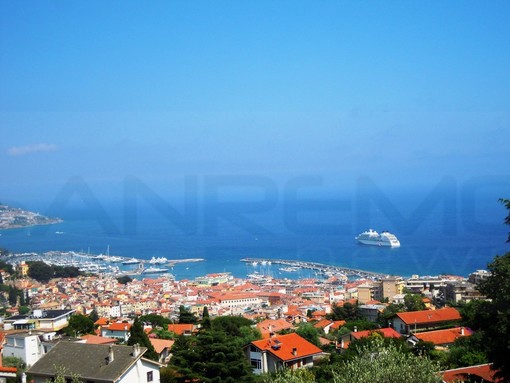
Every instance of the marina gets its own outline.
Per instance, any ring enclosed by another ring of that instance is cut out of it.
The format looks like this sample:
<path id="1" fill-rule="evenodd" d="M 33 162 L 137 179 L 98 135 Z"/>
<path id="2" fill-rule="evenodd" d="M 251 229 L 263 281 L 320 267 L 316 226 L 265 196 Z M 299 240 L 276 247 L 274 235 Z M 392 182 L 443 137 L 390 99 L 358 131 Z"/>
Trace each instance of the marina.
<path id="1" fill-rule="evenodd" d="M 295 272 L 301 269 L 308 269 L 329 277 L 334 276 L 345 278 L 355 278 L 378 279 L 389 276 L 385 274 L 369 271 L 339 266 L 328 265 L 314 262 L 310 262 L 293 260 L 275 259 L 253 258 L 244 258 L 240 261 L 253 265 L 262 264 L 273 264 L 285 266 L 279 269 L 286 272 Z"/>
<path id="2" fill-rule="evenodd" d="M 111 255 L 108 248 L 107 254 L 100 254 L 96 255 L 82 252 L 66 251 L 51 251 L 43 253 L 36 253 L 32 252 L 11 254 L 3 258 L 9 263 L 14 264 L 18 264 L 22 262 L 29 262 L 40 261 L 52 266 L 69 267 L 76 267 L 80 272 L 100 275 L 127 276 L 166 275 L 171 275 L 171 270 L 176 264 L 200 262 L 206 260 L 202 258 L 170 259 L 159 257 L 155 263 L 153 259 L 149 260 Z"/>

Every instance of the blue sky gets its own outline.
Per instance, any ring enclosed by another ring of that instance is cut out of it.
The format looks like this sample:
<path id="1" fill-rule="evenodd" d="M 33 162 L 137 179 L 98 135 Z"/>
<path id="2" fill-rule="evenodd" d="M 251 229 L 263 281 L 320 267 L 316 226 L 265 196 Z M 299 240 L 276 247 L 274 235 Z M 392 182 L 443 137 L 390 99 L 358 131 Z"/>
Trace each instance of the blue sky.
<path id="1" fill-rule="evenodd" d="M 195 177 L 202 186 L 205 178 L 218 175 L 263 177 L 281 187 L 298 176 L 314 176 L 323 180 L 318 192 L 329 193 L 354 189 L 360 177 L 367 177 L 384 190 L 431 189 L 445 177 L 453 177 L 461 187 L 474 181 L 500 196 L 509 190 L 510 86 L 510 1 L 469 1 L 428 2 L 408 1 L 178 1 L 145 2 L 121 1 L 64 1 L 4 2 L 0 3 L 0 201 L 25 204 L 52 200 L 72 177 L 79 176 L 96 194 L 109 199 L 121 198 L 126 177 L 134 176 L 163 196 L 183 189 L 185 175 Z"/>

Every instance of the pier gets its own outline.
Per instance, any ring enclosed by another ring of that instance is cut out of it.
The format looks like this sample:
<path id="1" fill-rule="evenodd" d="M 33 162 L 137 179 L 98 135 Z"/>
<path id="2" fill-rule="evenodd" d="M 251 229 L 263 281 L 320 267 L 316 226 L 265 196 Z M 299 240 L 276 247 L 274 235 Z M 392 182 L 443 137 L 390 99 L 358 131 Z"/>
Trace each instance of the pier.
<path id="1" fill-rule="evenodd" d="M 269 263 L 304 269 L 310 269 L 323 274 L 328 275 L 340 274 L 350 278 L 355 277 L 365 279 L 381 279 L 387 277 L 388 274 L 374 272 L 346 267 L 329 265 L 313 262 L 294 260 L 275 259 L 263 258 L 244 258 L 240 261 L 248 263 L 265 264 Z"/>

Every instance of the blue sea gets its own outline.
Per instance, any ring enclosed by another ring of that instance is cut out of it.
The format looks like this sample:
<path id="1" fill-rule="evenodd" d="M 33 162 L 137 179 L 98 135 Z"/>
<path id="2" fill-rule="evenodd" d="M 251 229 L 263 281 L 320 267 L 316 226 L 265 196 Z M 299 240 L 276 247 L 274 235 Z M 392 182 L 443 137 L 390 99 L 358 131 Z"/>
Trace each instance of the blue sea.
<path id="1" fill-rule="evenodd" d="M 310 261 L 402 276 L 450 274 L 465 276 L 478 269 L 484 269 L 495 255 L 508 252 L 510 247 L 506 241 L 509 228 L 502 224 L 507 211 L 495 198 L 460 199 L 434 198 L 429 196 L 403 195 L 392 202 L 379 198 L 319 198 L 300 201 L 269 203 L 241 199 L 226 202 L 210 201 L 195 204 L 173 203 L 159 199 L 136 204 L 119 203 L 83 204 L 47 207 L 23 206 L 30 210 L 39 211 L 43 214 L 61 217 L 65 221 L 57 224 L 0 231 L 0 246 L 13 252 L 80 251 L 96 254 L 106 253 L 108 247 L 110 255 L 148 259 L 155 257 L 165 257 L 169 259 L 204 258 L 204 262 L 177 264 L 172 272 L 178 280 L 218 272 L 230 272 L 238 278 L 257 271 L 277 277 L 296 278 L 310 277 L 311 271 L 283 272 L 276 264 L 255 266 L 241 262 L 241 258 L 250 257 Z M 396 235 L 401 243 L 401 248 L 389 248 L 360 245 L 354 239 L 355 235 L 370 228 L 380 231 L 388 230 Z"/>

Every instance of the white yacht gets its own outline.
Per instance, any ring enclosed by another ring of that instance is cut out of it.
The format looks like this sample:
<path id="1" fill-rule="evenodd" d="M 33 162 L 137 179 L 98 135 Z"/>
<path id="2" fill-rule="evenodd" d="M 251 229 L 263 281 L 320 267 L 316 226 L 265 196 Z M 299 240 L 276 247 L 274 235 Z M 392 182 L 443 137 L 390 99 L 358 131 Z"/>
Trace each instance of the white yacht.
<path id="1" fill-rule="evenodd" d="M 383 246 L 396 247 L 400 247 L 400 243 L 396 236 L 386 231 L 381 232 L 380 234 L 376 231 L 370 229 L 367 231 L 365 231 L 356 237 L 354 238 L 361 243 L 367 245 Z"/>

